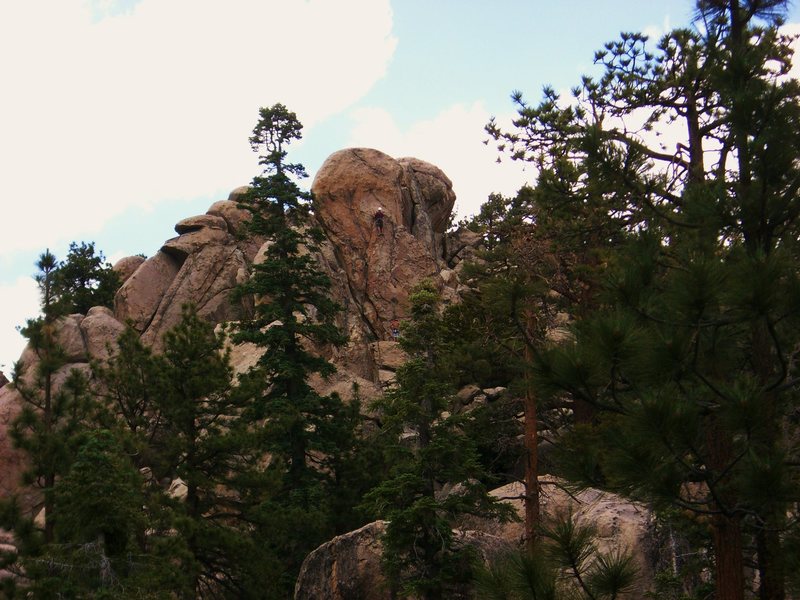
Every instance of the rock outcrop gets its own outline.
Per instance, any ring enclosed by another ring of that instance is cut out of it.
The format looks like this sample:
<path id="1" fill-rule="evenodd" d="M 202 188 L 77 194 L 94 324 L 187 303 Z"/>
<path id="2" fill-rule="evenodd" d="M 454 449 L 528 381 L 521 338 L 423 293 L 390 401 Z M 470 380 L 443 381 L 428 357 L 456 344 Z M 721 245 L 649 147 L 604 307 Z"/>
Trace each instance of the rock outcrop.
<path id="1" fill-rule="evenodd" d="M 444 288 L 440 274 L 444 268 L 444 233 L 455 199 L 450 181 L 437 167 L 413 158 L 396 160 L 374 149 L 350 149 L 335 153 L 323 164 L 312 186 L 316 195 L 315 213 L 328 238 L 314 258 L 332 282 L 332 295 L 344 309 L 339 324 L 351 339 L 345 349 L 315 348 L 337 365 L 338 373 L 329 379 L 315 378 L 311 383 L 322 393 L 338 393 L 347 400 L 356 393 L 365 404 L 380 395 L 382 384 L 389 383 L 404 356 L 390 336 L 389 321 L 406 317 L 408 292 L 418 281 L 431 276 Z M 250 265 L 261 258 L 263 240 L 245 238 L 242 234 L 251 214 L 237 205 L 249 188 L 235 188 L 226 200 L 214 202 L 205 214 L 188 217 L 175 224 L 176 237 L 166 241 L 152 257 L 133 256 L 124 258 L 113 265 L 122 282 L 112 309 L 94 306 L 86 315 L 69 315 L 58 321 L 58 339 L 69 360 L 56 376 L 57 383 L 64 380 L 71 369 L 78 368 L 90 375 L 89 360 L 106 360 L 128 322 L 138 331 L 144 343 L 160 351 L 163 334 L 179 322 L 183 304 L 193 303 L 202 317 L 218 325 L 237 320 L 252 310 L 252 302 L 233 303 L 229 292 L 248 277 Z M 14 386 L 3 386 L 0 392 L 0 497 L 20 492 L 19 476 L 24 468 L 23 456 L 13 449 L 8 430 L 22 402 Z M 251 345 L 234 346 L 231 358 L 236 372 L 242 373 L 257 362 L 260 350 Z M 20 358 L 28 367 L 27 381 L 30 385 L 38 358 L 29 347 Z M 386 226 L 382 237 L 375 232 L 372 217 L 380 205 L 386 214 Z M 35 494 L 28 499 L 32 508 Z"/>
<path id="2" fill-rule="evenodd" d="M 321 167 L 312 185 L 316 213 L 331 243 L 336 266 L 343 271 L 347 292 L 346 300 L 350 314 L 359 318 L 366 330 L 359 333 L 357 342 L 390 339 L 389 321 L 407 316 L 409 292 L 415 284 L 426 278 L 436 279 L 444 266 L 444 234 L 455 199 L 450 180 L 437 167 L 416 159 L 394 159 L 377 150 L 356 148 L 339 151 L 330 156 Z M 383 232 L 378 231 L 372 218 L 380 207 L 385 215 Z"/>
<path id="3" fill-rule="evenodd" d="M 89 360 L 104 360 L 116 345 L 116 341 L 126 326 L 115 318 L 109 309 L 102 307 L 93 307 L 84 318 L 80 313 L 64 316 L 56 324 L 56 337 L 64 351 L 67 362 L 52 375 L 52 394 L 57 394 L 70 372 L 77 369 L 90 379 L 92 375 Z M 0 497 L 5 498 L 17 494 L 22 510 L 31 511 L 40 503 L 40 497 L 37 491 L 22 486 L 21 476 L 26 468 L 24 453 L 14 448 L 10 433 L 11 425 L 25 403 L 20 392 L 13 384 L 0 388 Z M 35 388 L 38 357 L 33 349 L 28 345 L 20 356 L 20 382 L 26 387 Z"/>
<path id="4" fill-rule="evenodd" d="M 549 476 L 540 478 L 540 511 L 543 522 L 570 515 L 578 525 L 589 525 L 595 529 L 598 551 L 606 553 L 618 550 L 630 552 L 638 571 L 635 586 L 624 597 L 632 600 L 645 597 L 646 592 L 652 591 L 656 567 L 663 562 L 660 552 L 665 552 L 660 546 L 653 513 L 647 506 L 627 500 L 614 494 L 594 489 L 589 489 L 574 493 L 567 492 L 563 481 Z M 469 518 L 461 526 L 495 535 L 517 547 L 521 547 L 524 540 L 524 507 L 523 502 L 524 488 L 521 483 L 512 483 L 494 490 L 490 493 L 512 505 L 519 516 L 519 521 L 500 524 Z"/>
<path id="5" fill-rule="evenodd" d="M 559 481 L 549 477 L 542 478 L 541 515 L 544 521 L 571 514 L 577 524 L 593 526 L 597 535 L 595 539 L 599 552 L 627 551 L 631 553 L 638 571 L 634 587 L 621 597 L 631 600 L 645 597 L 647 592 L 652 591 L 656 565 L 661 557 L 653 515 L 648 508 L 615 495 L 591 489 L 574 494 L 566 492 Z M 352 599 L 393 600 L 380 567 L 382 548 L 380 538 L 387 524 L 378 520 L 352 532 L 337 537 L 314 550 L 304 562 L 295 588 L 295 600 L 347 600 Z M 498 558 L 511 549 L 523 547 L 523 528 L 524 509 L 521 497 L 524 493 L 522 484 L 513 483 L 491 491 L 493 495 L 512 505 L 521 520 L 517 522 L 502 523 L 471 517 L 464 518 L 455 531 L 460 542 L 474 547 L 485 563 Z M 464 597 L 469 597 L 469 590 L 464 589 Z"/>
<path id="6" fill-rule="evenodd" d="M 354 531 L 337 537 L 314 550 L 303 563 L 295 588 L 295 600 L 398 600 L 398 596 L 392 594 L 381 569 L 382 544 L 380 539 L 386 529 L 386 521 L 376 521 Z M 479 558 L 486 562 L 497 558 L 511 548 L 507 543 L 495 536 L 481 532 L 456 530 L 456 544 L 463 544 L 476 550 Z M 471 598 L 469 584 L 465 582 L 464 588 L 453 592 L 449 597 L 454 599 Z"/>
<path id="7" fill-rule="evenodd" d="M 234 287 L 245 280 L 248 266 L 256 255 L 259 244 L 252 240 L 243 241 L 237 234 L 248 217 L 248 212 L 237 207 L 236 202 L 228 200 L 216 202 L 207 213 L 182 220 L 174 227 L 179 236 L 166 241 L 157 253 L 141 263 L 125 281 L 116 295 L 114 313 L 118 320 L 131 323 L 141 334 L 143 342 L 159 350 L 163 334 L 179 322 L 182 306 L 190 302 L 196 306 L 200 315 L 215 323 L 240 319 L 247 307 L 230 302 L 230 293 Z"/>

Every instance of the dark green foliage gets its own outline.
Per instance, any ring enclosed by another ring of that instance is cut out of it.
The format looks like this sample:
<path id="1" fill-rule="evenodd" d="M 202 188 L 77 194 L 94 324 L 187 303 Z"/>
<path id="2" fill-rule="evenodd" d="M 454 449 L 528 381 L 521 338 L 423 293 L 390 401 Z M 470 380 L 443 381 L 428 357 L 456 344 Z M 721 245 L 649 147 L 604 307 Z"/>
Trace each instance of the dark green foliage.
<path id="1" fill-rule="evenodd" d="M 779 33 L 775 21 L 786 2 L 698 2 L 699 28 L 670 31 L 652 50 L 644 35 L 624 34 L 595 56 L 606 71 L 597 81 L 586 77 L 574 91 L 575 103 L 566 106 L 551 89 L 537 106 L 527 105 L 518 94 L 519 117 L 516 131 L 506 134 L 490 123 L 489 132 L 517 158 L 536 161 L 542 170 L 537 193 L 549 205 L 556 199 L 568 212 L 550 212 L 546 221 L 564 233 L 575 222 L 589 244 L 614 251 L 598 252 L 592 280 L 595 301 L 578 314 L 573 339 L 557 349 L 538 353 L 539 388 L 587 404 L 608 415 L 575 429 L 571 446 L 585 455 L 563 463 L 586 483 L 601 483 L 630 496 L 705 514 L 716 558 L 716 594 L 722 598 L 741 598 L 744 590 L 744 557 L 748 543 L 756 547 L 762 599 L 784 599 L 785 565 L 780 545 L 795 534 L 786 512 L 800 497 L 795 425 L 791 418 L 797 406 L 797 385 L 793 354 L 800 338 L 798 303 L 798 180 L 800 83 L 781 77 L 790 66 L 790 41 Z M 678 122 L 687 138 L 675 154 L 648 144 L 647 134 Z M 621 124 L 638 113 L 645 121 L 637 133 Z"/>
<path id="2" fill-rule="evenodd" d="M 158 410 L 157 401 L 167 393 L 164 389 L 168 382 L 164 378 L 159 361 L 154 358 L 151 350 L 143 345 L 138 334 L 132 327 L 128 327 L 117 339 L 115 348 L 105 362 L 92 364 L 93 373 L 99 384 L 94 387 L 94 393 L 102 405 L 97 418 L 98 424 L 115 430 L 120 438 L 125 440 L 125 445 L 139 467 L 151 469 L 157 478 L 169 475 L 169 462 L 163 452 L 159 452 L 159 444 L 166 436 Z"/>
<path id="3" fill-rule="evenodd" d="M 186 487 L 185 501 L 169 503 L 168 508 L 175 533 L 186 547 L 178 559 L 188 584 L 182 594 L 186 597 L 227 597 L 250 598 L 260 597 L 255 575 L 260 569 L 257 564 L 260 559 L 268 566 L 269 560 L 253 542 L 249 513 L 253 503 L 266 490 L 267 484 L 259 473 L 255 433 L 251 422 L 243 416 L 247 400 L 231 386 L 232 374 L 227 353 L 223 353 L 223 340 L 214 333 L 213 326 L 199 318 L 192 307 L 184 307 L 181 322 L 164 336 L 164 356 L 156 358 L 163 384 L 153 402 L 161 423 L 156 439 L 161 459 L 169 469 L 169 477 L 182 479 Z"/>
<path id="4" fill-rule="evenodd" d="M 146 524 L 143 508 L 142 477 L 111 432 L 101 430 L 87 434 L 68 473 L 57 483 L 54 493 L 57 520 L 54 539 L 47 543 L 41 532 L 29 521 L 16 516 L 13 522 L 19 553 L 10 569 L 17 575 L 17 581 L 6 581 L 5 595 L 10 598 L 165 598 L 166 565 L 161 564 L 140 545 Z"/>
<path id="5" fill-rule="evenodd" d="M 119 277 L 110 264 L 106 262 L 102 252 L 95 253 L 95 242 L 82 242 L 78 244 L 72 241 L 66 259 L 58 264 L 53 283 L 54 295 L 60 311 L 64 314 L 77 313 L 85 314 L 94 306 L 113 307 L 114 296 L 120 285 Z"/>
<path id="6" fill-rule="evenodd" d="M 259 263 L 253 265 L 250 279 L 236 289 L 236 296 L 252 295 L 257 298 L 252 319 L 239 322 L 232 337 L 235 343 L 252 342 L 265 351 L 254 368 L 239 379 L 242 393 L 251 397 L 250 418 L 263 423 L 260 438 L 262 447 L 271 457 L 267 471 L 278 487 L 276 495 L 264 501 L 256 514 L 265 524 L 260 542 L 282 563 L 284 572 L 276 583 L 281 595 L 290 595 L 302 560 L 312 549 L 336 533 L 337 529 L 357 522 L 352 512 L 352 490 L 371 478 L 358 478 L 349 465 L 358 444 L 354 433 L 360 422 L 358 406 L 345 407 L 338 395 L 321 396 L 309 385 L 310 375 L 329 376 L 335 368 L 318 352 L 326 347 L 341 345 L 345 340 L 334 321 L 341 308 L 329 298 L 330 282 L 313 258 L 323 234 L 311 219 L 311 194 L 300 190 L 294 180 L 307 176 L 302 166 L 285 162 L 287 145 L 301 137 L 301 126 L 294 114 L 279 104 L 260 110 L 260 119 L 250 140 L 254 151 L 258 151 L 263 173 L 255 178 L 241 205 L 251 211 L 250 234 L 264 238 L 270 242 Z"/>
<path id="7" fill-rule="evenodd" d="M 468 548 L 457 546 L 452 530 L 456 519 L 465 514 L 507 518 L 508 514 L 489 496 L 481 478 L 486 476 L 480 465 L 474 442 L 463 432 L 463 418 L 445 414 L 452 396 L 447 370 L 440 360 L 445 340 L 443 322 L 438 311 L 439 297 L 431 284 L 420 284 L 411 296 L 412 319 L 403 330 L 401 344 L 411 359 L 397 371 L 397 386 L 375 405 L 381 411 L 383 426 L 381 433 L 388 447 L 391 467 L 389 478 L 366 496 L 376 515 L 390 520 L 384 538 L 384 566 L 392 584 L 407 593 L 413 593 L 427 599 L 446 598 L 468 574 L 470 560 Z"/>
<path id="8" fill-rule="evenodd" d="M 12 424 L 11 435 L 16 446 L 27 451 L 30 466 L 25 475 L 26 482 L 42 489 L 44 494 L 45 522 L 45 540 L 49 542 L 54 539 L 54 487 L 57 476 L 67 473 L 87 417 L 93 408 L 84 374 L 77 370 L 62 374 L 60 385 L 55 378 L 66 364 L 66 356 L 58 342 L 56 334 L 60 309 L 55 290 L 56 258 L 48 250 L 41 255 L 37 264 L 39 271 L 35 278 L 40 289 L 42 317 L 29 319 L 21 332 L 29 340 L 29 348 L 36 358 L 35 368 L 21 361 L 15 364 L 13 382 L 24 403 L 19 415 Z"/>

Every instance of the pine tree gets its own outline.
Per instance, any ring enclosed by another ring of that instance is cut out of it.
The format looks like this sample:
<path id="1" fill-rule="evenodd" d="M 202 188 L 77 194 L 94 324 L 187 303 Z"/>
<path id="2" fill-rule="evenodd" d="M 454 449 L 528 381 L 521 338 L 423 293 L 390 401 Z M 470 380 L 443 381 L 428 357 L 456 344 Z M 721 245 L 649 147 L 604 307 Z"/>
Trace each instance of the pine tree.
<path id="1" fill-rule="evenodd" d="M 606 72 L 597 82 L 586 77 L 575 91 L 576 103 L 565 107 L 551 90 L 537 107 L 520 102 L 519 130 L 507 134 L 489 126 L 495 136 L 514 146 L 517 157 L 536 160 L 544 168 L 540 182 L 567 181 L 562 196 L 577 208 L 594 203 L 600 229 L 617 228 L 620 250 L 602 257 L 603 287 L 598 311 L 582 315 L 575 329 L 575 343 L 541 357 L 541 381 L 595 406 L 605 415 L 593 426 L 575 430 L 602 445 L 593 452 L 571 456 L 585 477 L 634 497 L 678 506 L 708 516 L 715 557 L 716 594 L 723 599 L 743 598 L 745 545 L 752 542 L 757 550 L 761 598 L 785 598 L 782 539 L 793 525 L 786 519 L 787 509 L 800 495 L 790 415 L 797 403 L 793 351 L 798 341 L 797 282 L 798 173 L 800 85 L 781 76 L 788 71 L 791 54 L 787 39 L 779 34 L 776 17 L 786 2 L 732 1 L 697 3 L 700 28 L 670 31 L 651 52 L 644 36 L 626 33 L 595 56 Z M 649 132 L 680 122 L 686 139 L 672 152 L 647 143 Z M 626 129 L 623 122 L 636 114 L 645 120 L 640 131 Z M 557 175 L 571 168 L 584 175 L 570 181 Z M 598 197 L 585 194 L 589 185 L 605 191 Z"/>
<path id="2" fill-rule="evenodd" d="M 39 272 L 35 277 L 40 290 L 42 317 L 28 320 L 21 332 L 28 339 L 29 347 L 37 358 L 34 366 L 19 362 L 15 364 L 14 385 L 24 402 L 21 412 L 13 424 L 11 432 L 15 445 L 28 453 L 30 467 L 26 475 L 26 481 L 35 485 L 43 490 L 45 515 L 44 536 L 45 542 L 53 542 L 55 518 L 54 488 L 57 478 L 68 470 L 74 453 L 75 436 L 85 425 L 84 420 L 90 411 L 89 406 L 91 402 L 85 377 L 77 369 L 64 374 L 59 386 L 56 377 L 66 364 L 66 356 L 57 339 L 57 330 L 60 307 L 55 295 L 54 282 L 56 270 L 56 257 L 47 251 L 41 255 L 37 264 Z"/>
<path id="3" fill-rule="evenodd" d="M 120 286 L 119 276 L 106 261 L 102 252 L 95 253 L 95 242 L 83 242 L 79 244 L 72 242 L 65 260 L 58 264 L 53 281 L 53 292 L 63 314 L 78 313 L 85 314 L 94 306 L 112 307 L 115 293 Z"/>
<path id="4" fill-rule="evenodd" d="M 164 335 L 164 354 L 155 358 L 163 384 L 153 402 L 162 429 L 153 441 L 160 463 L 167 468 L 170 479 L 180 478 L 186 489 L 185 499 L 179 502 L 167 502 L 172 527 L 185 548 L 178 558 L 185 581 L 182 597 L 215 597 L 260 598 L 263 586 L 259 579 L 269 567 L 269 559 L 255 544 L 249 510 L 267 484 L 257 471 L 260 459 L 251 422 L 245 416 L 246 398 L 233 386 L 228 354 L 223 352 L 223 339 L 214 332 L 212 325 L 202 320 L 191 305 L 183 308 L 182 321 Z"/>
<path id="5" fill-rule="evenodd" d="M 312 374 L 331 375 L 334 369 L 315 349 L 343 344 L 344 339 L 334 322 L 340 308 L 329 298 L 330 282 L 315 262 L 314 253 L 322 239 L 322 232 L 311 222 L 311 194 L 300 190 L 295 180 L 306 176 L 303 166 L 286 162 L 287 145 L 301 137 L 301 125 L 294 114 L 280 104 L 260 109 L 260 118 L 250 139 L 252 148 L 257 152 L 264 172 L 253 179 L 251 189 L 241 204 L 251 212 L 250 233 L 270 242 L 263 255 L 253 266 L 250 279 L 237 289 L 239 295 L 253 294 L 257 299 L 253 318 L 239 323 L 233 337 L 234 342 L 250 342 L 265 350 L 256 366 L 239 381 L 243 388 L 253 390 L 253 418 L 265 423 L 262 432 L 264 448 L 271 456 L 269 471 L 280 480 L 280 491 L 263 506 L 262 513 L 272 531 L 265 542 L 286 565 L 285 594 L 290 594 L 297 571 L 306 554 L 333 533 L 329 503 L 341 441 L 354 424 L 338 395 L 321 396 L 307 382 Z"/>
<path id="6" fill-rule="evenodd" d="M 375 405 L 382 415 L 382 435 L 386 437 L 392 457 L 389 478 L 366 496 L 365 500 L 379 516 L 389 520 L 383 540 L 383 564 L 391 583 L 402 591 L 430 600 L 445 598 L 466 580 L 470 564 L 469 549 L 458 545 L 452 530 L 456 518 L 465 514 L 502 518 L 509 516 L 487 491 L 484 482 L 486 475 L 480 465 L 474 441 L 464 434 L 461 417 L 446 414 L 453 396 L 448 370 L 443 367 L 444 324 L 439 312 L 439 297 L 428 281 L 418 286 L 411 295 L 411 321 L 404 327 L 401 345 L 411 358 L 397 371 L 397 386 Z M 449 493 L 443 493 L 445 484 L 454 487 Z M 412 436 L 413 444 L 409 443 L 408 434 Z"/>

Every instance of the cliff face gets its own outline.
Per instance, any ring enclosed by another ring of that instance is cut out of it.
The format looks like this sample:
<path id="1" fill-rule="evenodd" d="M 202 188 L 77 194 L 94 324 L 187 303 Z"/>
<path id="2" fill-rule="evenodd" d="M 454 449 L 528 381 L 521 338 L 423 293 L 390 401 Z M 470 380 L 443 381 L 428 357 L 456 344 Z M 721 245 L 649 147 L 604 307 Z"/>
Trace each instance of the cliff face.
<path id="1" fill-rule="evenodd" d="M 334 297 L 344 309 L 339 321 L 350 341 L 341 349 L 317 348 L 338 367 L 335 377 L 313 382 L 321 393 L 337 391 L 347 399 L 355 382 L 363 399 L 374 398 L 402 360 L 390 334 L 389 321 L 406 317 L 409 290 L 422 279 L 433 278 L 451 299 L 456 281 L 443 260 L 444 234 L 455 199 L 450 180 L 436 166 L 412 158 L 396 160 L 373 149 L 346 149 L 332 155 L 323 165 L 314 182 L 315 212 L 327 238 L 315 259 L 332 280 Z M 205 214 L 184 219 L 175 225 L 177 236 L 166 241 L 151 258 L 125 257 L 114 266 L 123 281 L 112 310 L 95 306 L 87 315 L 71 315 L 60 320 L 58 337 L 71 362 L 61 369 L 64 376 L 55 378 L 56 388 L 72 368 L 79 368 L 90 375 L 89 360 L 106 358 L 126 322 L 131 322 L 145 343 L 159 351 L 163 334 L 179 322 L 182 304 L 195 303 L 201 316 L 216 324 L 238 320 L 250 310 L 248 302 L 232 303 L 229 292 L 248 277 L 249 266 L 260 257 L 263 240 L 244 239 L 242 235 L 249 213 L 236 205 L 245 188 L 236 188 L 227 199 L 214 203 Z M 8 432 L 22 402 L 14 386 L 2 386 L 0 396 L 0 497 L 23 491 L 19 483 L 25 457 L 14 449 Z M 235 370 L 243 372 L 258 359 L 258 350 L 245 345 L 232 348 Z M 32 375 L 38 358 L 29 347 L 20 358 Z M 39 501 L 35 493 L 23 493 L 23 504 L 32 510 Z M 379 206 L 385 214 L 383 231 L 379 233 L 373 218 Z"/>

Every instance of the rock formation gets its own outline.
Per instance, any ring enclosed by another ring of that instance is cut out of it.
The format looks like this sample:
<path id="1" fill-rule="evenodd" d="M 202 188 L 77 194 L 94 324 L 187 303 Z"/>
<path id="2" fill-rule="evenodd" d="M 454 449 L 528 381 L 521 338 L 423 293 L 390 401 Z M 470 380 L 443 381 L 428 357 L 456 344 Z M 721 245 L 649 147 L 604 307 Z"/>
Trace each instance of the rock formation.
<path id="1" fill-rule="evenodd" d="M 402 353 L 389 338 L 389 321 L 406 316 L 408 291 L 418 282 L 427 277 L 437 278 L 446 266 L 444 259 L 444 233 L 455 198 L 449 179 L 437 167 L 412 158 L 396 160 L 374 149 L 353 149 L 337 152 L 324 163 L 312 186 L 316 196 L 315 212 L 327 237 L 316 257 L 319 266 L 331 277 L 333 295 L 343 307 L 340 324 L 351 340 L 344 349 L 318 348 L 338 367 L 338 373 L 328 380 L 317 378 L 312 382 L 321 393 L 337 392 L 348 400 L 356 383 L 363 402 L 376 398 L 402 360 Z M 143 342 L 159 351 L 163 334 L 179 322 L 183 304 L 194 303 L 200 315 L 215 324 L 238 320 L 252 308 L 246 303 L 232 303 L 229 292 L 247 277 L 250 264 L 259 259 L 263 240 L 246 239 L 242 234 L 251 214 L 237 204 L 248 187 L 234 189 L 227 199 L 215 202 L 205 214 L 189 217 L 175 224 L 177 236 L 166 241 L 152 257 L 133 256 L 121 259 L 113 266 L 123 283 L 116 296 L 113 310 L 96 306 L 85 315 L 74 314 L 60 319 L 57 336 L 69 359 L 56 379 L 62 381 L 73 367 L 90 374 L 89 359 L 105 360 L 128 322 L 140 333 Z M 19 476 L 25 466 L 23 456 L 14 449 L 7 430 L 20 409 L 21 398 L 13 386 L 0 387 L 0 497 L 20 492 Z M 259 350 L 245 345 L 232 348 L 233 365 L 239 374 L 257 362 Z M 384 236 L 376 236 L 372 219 L 376 207 L 382 206 L 387 216 Z M 27 366 L 29 383 L 38 359 L 29 347 L 20 358 Z M 27 496 L 26 505 L 32 509 L 38 499 L 35 494 Z"/>
<path id="2" fill-rule="evenodd" d="M 241 318 L 246 307 L 234 304 L 229 300 L 232 289 L 246 278 L 248 265 L 255 257 L 259 244 L 252 240 L 243 241 L 236 235 L 249 214 L 236 206 L 236 202 L 229 200 L 215 203 L 207 214 L 184 219 L 174 226 L 178 236 L 166 241 L 156 254 L 142 262 L 126 279 L 115 298 L 114 315 L 122 322 L 130 322 L 141 335 L 144 342 L 158 350 L 164 333 L 180 321 L 181 307 L 187 303 L 194 303 L 200 315 L 213 322 L 217 323 Z M 116 266 L 119 272 L 125 272 L 122 266 Z"/>
<path id="3" fill-rule="evenodd" d="M 385 530 L 386 522 L 376 521 L 352 532 L 339 536 L 317 548 L 304 561 L 295 588 L 295 600 L 395 600 L 399 598 L 391 593 L 381 569 L 382 546 L 380 538 Z M 456 531 L 456 543 L 472 547 L 484 562 L 494 560 L 510 549 L 509 545 L 501 539 L 488 533 L 472 531 Z M 449 596 L 454 599 L 471 598 L 469 582 L 465 582 L 464 589 Z"/>
<path id="4" fill-rule="evenodd" d="M 631 553 L 638 572 L 635 587 L 624 596 L 631 599 L 645 597 L 645 592 L 650 591 L 657 565 L 661 563 L 660 550 L 654 515 L 650 509 L 643 504 L 632 502 L 614 494 L 594 489 L 589 489 L 574 493 L 567 492 L 563 482 L 554 477 L 540 477 L 540 509 L 543 522 L 571 514 L 576 524 L 594 527 L 596 534 L 595 541 L 600 552 L 626 551 Z M 462 526 L 493 534 L 518 547 L 522 546 L 524 539 L 524 507 L 523 503 L 524 487 L 521 483 L 512 483 L 494 490 L 490 493 L 512 505 L 521 520 L 502 524 L 474 519 L 467 520 Z"/>
<path id="5" fill-rule="evenodd" d="M 349 317 L 357 319 L 358 327 L 349 327 L 351 342 L 361 346 L 368 341 L 390 339 L 389 323 L 393 319 L 407 316 L 409 292 L 415 284 L 426 278 L 437 280 L 444 267 L 444 235 L 455 199 L 450 180 L 437 167 L 416 159 L 394 159 L 376 150 L 357 148 L 339 151 L 330 156 L 321 167 L 313 183 L 316 213 L 331 243 L 335 267 L 342 272 L 340 283 L 346 286 L 343 296 Z M 379 207 L 385 213 L 383 233 L 377 230 L 373 218 Z"/>
<path id="6" fill-rule="evenodd" d="M 627 501 L 616 495 L 591 489 L 572 495 L 566 492 L 557 479 L 542 478 L 541 516 L 544 521 L 571 513 L 577 524 L 594 526 L 597 534 L 596 542 L 600 552 L 627 551 L 633 555 L 638 572 L 634 587 L 621 597 L 631 600 L 645 597 L 651 587 L 661 552 L 652 512 L 643 505 Z M 385 530 L 385 522 L 377 521 L 325 543 L 309 555 L 303 565 L 296 585 L 295 600 L 309 600 L 313 599 L 340 600 L 362 598 L 372 600 L 392 599 L 380 570 L 380 534 Z M 510 549 L 523 547 L 523 526 L 524 510 L 521 496 L 525 493 L 521 483 L 513 483 L 494 490 L 491 494 L 513 505 L 521 521 L 501 524 L 472 517 L 464 518 L 456 531 L 461 540 L 477 549 L 484 562 L 498 558 Z"/>

